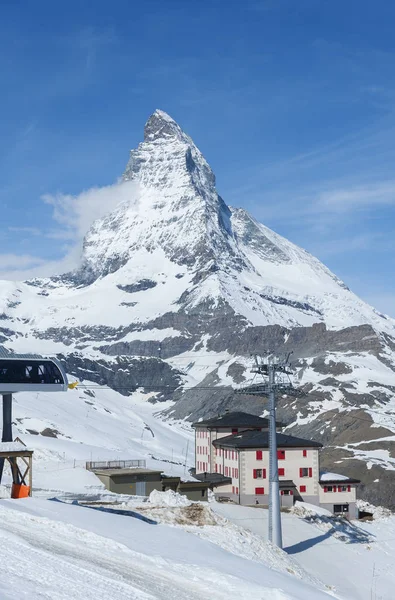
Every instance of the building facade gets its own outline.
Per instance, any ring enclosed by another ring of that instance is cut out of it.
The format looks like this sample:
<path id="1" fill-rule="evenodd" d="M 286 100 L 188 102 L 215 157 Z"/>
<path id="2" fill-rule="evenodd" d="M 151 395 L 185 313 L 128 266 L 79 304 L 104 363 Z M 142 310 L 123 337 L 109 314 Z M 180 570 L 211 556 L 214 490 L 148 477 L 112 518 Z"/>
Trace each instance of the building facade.
<path id="1" fill-rule="evenodd" d="M 267 506 L 269 502 L 269 443 L 268 420 L 245 413 L 238 412 L 229 414 L 211 420 L 194 423 L 196 446 L 196 476 L 200 479 L 210 480 L 210 473 L 214 482 L 221 475 L 220 484 L 214 490 L 216 495 L 225 496 L 237 503 L 245 505 L 260 505 Z M 355 519 L 356 513 L 356 487 L 359 481 L 335 474 L 320 475 L 319 454 L 322 443 L 277 433 L 279 482 L 282 508 L 290 507 L 298 500 L 321 506 L 336 514 L 343 514 Z M 282 425 L 278 423 L 277 430 Z"/>

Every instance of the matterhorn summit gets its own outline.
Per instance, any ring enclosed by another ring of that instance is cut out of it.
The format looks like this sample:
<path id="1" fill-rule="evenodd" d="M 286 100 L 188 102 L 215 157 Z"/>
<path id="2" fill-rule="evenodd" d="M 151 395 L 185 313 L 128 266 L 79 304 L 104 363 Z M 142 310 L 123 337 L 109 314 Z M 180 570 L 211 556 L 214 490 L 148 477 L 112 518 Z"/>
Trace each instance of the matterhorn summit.
<path id="1" fill-rule="evenodd" d="M 0 283 L 0 344 L 19 352 L 39 351 L 58 356 L 73 375 L 118 389 L 127 396 L 141 389 L 152 401 L 169 400 L 174 402 L 168 415 L 195 420 L 247 402 L 249 411 L 263 413 L 262 401 L 233 395 L 233 387 L 248 377 L 251 353 L 293 353 L 297 385 L 304 394 L 300 399 L 282 399 L 279 416 L 293 432 L 302 436 L 322 436 L 328 448 L 325 460 L 331 469 L 335 460 L 337 473 L 343 459 L 354 468 L 354 477 L 389 478 L 391 460 L 374 463 L 369 446 L 376 439 L 395 435 L 388 415 L 395 403 L 395 322 L 362 301 L 318 259 L 260 223 L 244 209 L 229 207 L 217 192 L 214 173 L 195 143 L 169 115 L 157 109 L 145 124 L 143 141 L 131 153 L 122 177 L 120 202 L 110 213 L 95 221 L 85 236 L 80 267 L 75 272 L 49 279 Z"/>

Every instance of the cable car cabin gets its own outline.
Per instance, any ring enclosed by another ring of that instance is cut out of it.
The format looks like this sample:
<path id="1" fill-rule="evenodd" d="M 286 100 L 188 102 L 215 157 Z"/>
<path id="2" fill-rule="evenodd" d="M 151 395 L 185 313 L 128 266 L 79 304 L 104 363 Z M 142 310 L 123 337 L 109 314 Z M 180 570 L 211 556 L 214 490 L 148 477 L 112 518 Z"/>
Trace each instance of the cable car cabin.
<path id="1" fill-rule="evenodd" d="M 68 387 L 68 383 L 66 374 L 58 361 L 51 359 L 38 357 L 30 358 L 16 355 L 12 355 L 6 358 L 0 358 L 0 394 L 28 391 L 67 391 Z"/>

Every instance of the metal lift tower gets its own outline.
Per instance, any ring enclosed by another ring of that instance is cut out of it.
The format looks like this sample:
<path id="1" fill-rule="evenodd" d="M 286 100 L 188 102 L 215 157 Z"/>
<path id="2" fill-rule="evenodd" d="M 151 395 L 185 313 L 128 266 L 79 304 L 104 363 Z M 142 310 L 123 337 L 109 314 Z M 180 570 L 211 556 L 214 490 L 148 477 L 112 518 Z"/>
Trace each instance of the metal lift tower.
<path id="1" fill-rule="evenodd" d="M 276 394 L 279 392 L 289 395 L 298 395 L 290 380 L 291 371 L 289 361 L 290 354 L 283 360 L 273 355 L 264 358 L 254 355 L 255 365 L 250 371 L 255 374 L 253 383 L 237 388 L 237 393 L 249 394 L 268 397 L 269 401 L 269 503 L 269 526 L 268 537 L 270 541 L 278 547 L 282 548 L 282 536 L 280 502 L 278 467 L 276 421 Z M 254 382 L 257 375 L 261 377 L 261 381 Z"/>

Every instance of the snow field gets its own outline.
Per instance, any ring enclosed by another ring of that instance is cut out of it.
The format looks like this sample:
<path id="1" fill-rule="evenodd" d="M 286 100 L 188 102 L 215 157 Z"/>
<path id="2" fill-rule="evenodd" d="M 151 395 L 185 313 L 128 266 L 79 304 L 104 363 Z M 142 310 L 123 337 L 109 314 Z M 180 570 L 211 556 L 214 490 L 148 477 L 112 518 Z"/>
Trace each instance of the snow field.
<path id="1" fill-rule="evenodd" d="M 203 597 L 222 600 L 235 596 L 243 600 L 254 598 L 265 600 L 317 600 L 328 596 L 324 592 L 313 588 L 292 576 L 272 570 L 261 563 L 240 558 L 215 545 L 172 527 L 147 524 L 135 519 L 38 499 L 28 499 L 17 503 L 5 500 L 0 502 L 0 534 L 3 556 L 0 566 L 0 592 L 3 599 L 12 598 L 21 587 L 20 568 L 24 572 L 23 589 L 27 599 L 50 598 L 54 600 L 77 598 L 108 600 L 119 598 L 142 600 L 167 600 L 176 597 L 182 600 L 199 600 Z M 14 560 L 19 560 L 17 573 Z"/>

